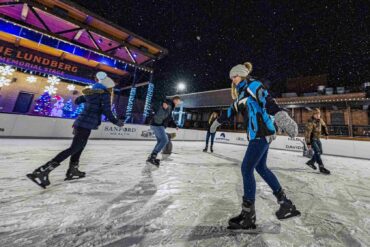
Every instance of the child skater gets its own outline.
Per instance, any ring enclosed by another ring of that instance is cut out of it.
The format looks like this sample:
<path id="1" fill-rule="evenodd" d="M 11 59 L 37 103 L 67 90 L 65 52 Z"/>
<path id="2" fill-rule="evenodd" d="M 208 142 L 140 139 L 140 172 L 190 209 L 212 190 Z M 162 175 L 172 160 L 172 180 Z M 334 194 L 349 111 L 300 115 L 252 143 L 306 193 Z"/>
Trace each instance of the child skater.
<path id="1" fill-rule="evenodd" d="M 170 125 L 174 125 L 178 130 L 178 128 L 172 117 L 172 112 L 176 106 L 181 103 L 180 96 L 175 96 L 170 100 L 166 99 L 161 105 L 159 109 L 155 113 L 151 120 L 150 125 L 151 130 L 153 131 L 157 140 L 157 143 L 154 148 L 147 160 L 147 163 L 153 165 L 158 168 L 160 164 L 160 160 L 156 158 L 159 152 L 160 153 L 169 141 L 169 139 L 164 129 Z"/>
<path id="2" fill-rule="evenodd" d="M 73 125 L 74 130 L 73 131 L 74 137 L 71 146 L 67 149 L 61 152 L 51 160 L 44 165 L 36 169 L 33 173 L 27 174 L 27 177 L 40 186 L 45 189 L 50 183 L 48 176 L 50 172 L 60 165 L 65 160 L 70 157 L 69 169 L 67 171 L 65 180 L 70 180 L 85 177 L 85 172 L 82 172 L 78 169 L 80 157 L 86 145 L 92 129 L 98 129 L 98 127 L 101 123 L 102 113 L 114 124 L 120 127 L 123 127 L 123 122 L 114 116 L 111 110 L 111 98 L 112 90 L 115 85 L 112 79 L 108 77 L 105 72 L 98 72 L 96 75 L 97 82 L 92 89 L 83 89 L 83 95 L 76 98 L 75 103 L 78 104 L 84 103 L 85 105 L 84 109 L 75 121 Z"/>
<path id="3" fill-rule="evenodd" d="M 217 112 L 213 112 L 210 116 L 207 123 L 208 126 L 206 138 L 206 145 L 204 149 L 203 148 L 203 152 L 207 152 L 208 150 L 209 139 L 211 138 L 211 143 L 210 150 L 213 154 L 213 146 L 216 133 L 216 129 L 211 129 L 212 125 L 217 118 L 218 118 L 218 114 Z"/>
<path id="4" fill-rule="evenodd" d="M 247 230 L 256 228 L 255 196 L 256 192 L 256 183 L 254 173 L 255 169 L 259 174 L 271 188 L 275 196 L 280 207 L 276 213 L 277 219 L 284 219 L 300 215 L 294 204 L 287 197 L 275 174 L 268 168 L 266 162 L 270 143 L 275 137 L 275 130 L 273 118 L 269 115 L 274 115 L 276 125 L 291 136 L 296 136 L 298 132 L 298 126 L 289 116 L 286 112 L 281 110 L 277 105 L 275 101 L 268 93 L 261 82 L 253 78 L 249 75 L 252 70 L 252 64 L 248 62 L 244 64 L 240 64 L 233 67 L 230 72 L 230 78 L 232 81 L 232 95 L 235 100 L 228 110 L 226 117 L 230 119 L 239 112 L 247 114 L 247 131 L 249 142 L 245 156 L 243 160 L 241 169 L 243 178 L 244 192 L 241 214 L 229 220 L 229 228 Z M 218 120 L 213 124 L 218 124 Z"/>
<path id="5" fill-rule="evenodd" d="M 330 171 L 324 167 L 323 160 L 322 162 L 321 155 L 323 152 L 322 145 L 320 139 L 322 132 L 325 136 L 327 140 L 329 132 L 325 122 L 321 117 L 320 109 L 316 108 L 313 112 L 312 117 L 309 119 L 305 129 L 305 140 L 307 144 L 308 149 L 313 149 L 314 153 L 313 157 L 306 163 L 309 166 L 313 169 L 316 170 L 315 162 L 317 162 L 319 167 L 319 171 L 324 174 L 329 175 Z"/>

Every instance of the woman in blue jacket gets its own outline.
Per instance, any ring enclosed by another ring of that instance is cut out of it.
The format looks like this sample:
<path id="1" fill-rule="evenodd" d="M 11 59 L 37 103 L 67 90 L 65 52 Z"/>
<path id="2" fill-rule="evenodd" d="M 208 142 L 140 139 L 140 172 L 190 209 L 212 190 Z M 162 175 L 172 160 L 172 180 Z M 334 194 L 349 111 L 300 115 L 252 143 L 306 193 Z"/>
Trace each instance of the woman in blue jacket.
<path id="1" fill-rule="evenodd" d="M 111 98 L 112 90 L 115 85 L 112 79 L 109 78 L 105 72 L 97 72 L 96 77 L 98 83 L 94 84 L 92 89 L 83 89 L 83 95 L 76 98 L 75 103 L 78 105 L 84 103 L 85 105 L 84 109 L 75 121 L 73 125 L 74 130 L 73 131 L 74 137 L 71 146 L 67 149 L 61 152 L 51 160 L 44 165 L 36 169 L 33 173 L 27 174 L 27 177 L 43 188 L 51 184 L 50 183 L 48 176 L 50 172 L 61 164 L 65 160 L 70 157 L 69 169 L 67 171 L 65 180 L 77 179 L 80 178 L 85 177 L 85 172 L 79 171 L 79 159 L 86 145 L 92 129 L 98 129 L 98 127 L 101 123 L 102 113 L 109 119 L 109 121 L 118 126 L 123 126 L 123 122 L 114 116 L 111 110 Z"/>
<path id="2" fill-rule="evenodd" d="M 249 142 L 245 156 L 243 160 L 241 169 L 243 178 L 244 192 L 241 214 L 229 220 L 229 229 L 255 229 L 256 216 L 254 202 L 255 204 L 256 184 L 254 173 L 255 169 L 269 186 L 276 197 L 280 207 L 276 213 L 277 219 L 284 219 L 300 215 L 294 204 L 286 196 L 277 178 L 272 171 L 268 168 L 266 163 L 270 141 L 275 140 L 275 128 L 274 123 L 281 128 L 291 136 L 297 135 L 298 130 L 297 124 L 291 119 L 287 113 L 279 108 L 275 101 L 268 93 L 261 82 L 250 77 L 249 75 L 252 69 L 252 63 L 247 63 L 234 66 L 230 72 L 230 78 L 232 81 L 232 95 L 234 102 L 227 111 L 227 118 L 232 118 L 234 114 L 240 113 L 247 114 L 246 118 L 247 122 L 247 130 Z"/>

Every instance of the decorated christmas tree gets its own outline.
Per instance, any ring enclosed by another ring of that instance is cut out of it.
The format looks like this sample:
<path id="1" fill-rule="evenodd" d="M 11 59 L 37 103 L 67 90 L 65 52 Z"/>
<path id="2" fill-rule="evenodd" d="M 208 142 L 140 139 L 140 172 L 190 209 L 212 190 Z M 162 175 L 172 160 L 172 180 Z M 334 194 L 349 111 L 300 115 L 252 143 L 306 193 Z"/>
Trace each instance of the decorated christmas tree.
<path id="1" fill-rule="evenodd" d="M 72 119 L 73 118 L 79 117 L 77 116 L 83 111 L 84 107 L 84 103 L 82 103 L 79 105 L 78 106 L 75 110 L 72 115 Z"/>
<path id="2" fill-rule="evenodd" d="M 36 104 L 34 109 L 34 113 L 38 114 L 36 115 L 46 116 L 50 116 L 50 115 L 52 108 L 51 102 L 51 98 L 48 92 L 44 92 L 36 101 Z"/>
<path id="3" fill-rule="evenodd" d="M 65 104 L 63 108 L 63 117 L 67 118 L 71 118 L 73 113 L 73 106 L 72 99 L 69 99 Z"/>

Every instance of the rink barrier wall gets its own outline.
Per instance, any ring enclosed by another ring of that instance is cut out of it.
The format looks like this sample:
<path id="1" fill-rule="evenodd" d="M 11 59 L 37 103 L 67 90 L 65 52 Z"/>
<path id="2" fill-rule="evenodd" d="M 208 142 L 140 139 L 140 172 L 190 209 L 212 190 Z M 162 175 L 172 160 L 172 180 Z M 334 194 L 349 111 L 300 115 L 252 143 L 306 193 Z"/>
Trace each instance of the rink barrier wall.
<path id="1" fill-rule="evenodd" d="M 72 125 L 74 120 L 57 118 L 42 117 L 12 114 L 4 114 L 0 113 L 0 137 L 23 138 L 72 138 Z M 104 122 L 99 129 L 92 131 L 91 138 L 96 139 L 111 139 L 134 140 L 155 140 L 154 135 L 149 126 L 128 124 L 123 127 L 117 127 L 110 123 Z M 370 142 L 363 141 L 330 139 L 328 140 L 322 139 L 324 154 L 331 155 L 366 159 L 370 159 Z M 303 146 L 300 140 L 304 140 L 302 137 L 292 138 L 285 136 L 277 136 L 277 139 L 271 143 L 271 148 L 299 152 L 303 152 Z M 225 132 L 220 131 L 216 133 L 215 142 L 220 143 L 243 145 L 248 146 L 247 134 L 243 133 Z M 176 140 L 181 141 L 204 141 L 206 136 L 206 131 L 199 130 L 181 129 L 177 131 L 168 127 L 167 132 L 176 132 Z"/>

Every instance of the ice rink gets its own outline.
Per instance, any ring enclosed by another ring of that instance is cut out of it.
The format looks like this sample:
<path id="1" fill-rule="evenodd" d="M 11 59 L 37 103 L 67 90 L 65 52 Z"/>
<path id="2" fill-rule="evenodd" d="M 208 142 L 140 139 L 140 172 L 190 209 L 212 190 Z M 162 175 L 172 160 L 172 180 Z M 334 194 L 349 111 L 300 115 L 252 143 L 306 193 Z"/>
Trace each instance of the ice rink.
<path id="1" fill-rule="evenodd" d="M 199 142 L 174 142 L 174 155 L 162 162 L 160 170 L 152 171 L 145 169 L 145 159 L 155 143 L 150 141 L 119 141 L 91 140 L 82 158 L 81 170 L 86 171 L 88 176 L 84 179 L 64 182 L 67 161 L 50 174 L 52 185 L 44 191 L 24 176 L 71 144 L 69 140 L 0 139 L 0 246 L 154 246 L 346 246 L 370 246 L 370 161 L 357 159 L 323 156 L 324 164 L 332 171 L 332 176 L 325 176 L 305 166 L 306 159 L 299 153 L 275 150 L 270 150 L 268 161 L 270 168 L 276 173 L 287 194 L 302 212 L 302 217 L 279 222 L 274 215 L 278 205 L 268 186 L 257 176 L 257 197 L 256 201 L 257 223 L 266 227 L 266 233 L 255 235 L 229 232 L 226 228 L 228 219 L 240 212 L 242 189 L 240 164 L 247 147 L 215 143 L 215 154 L 201 152 L 204 144 Z"/>

